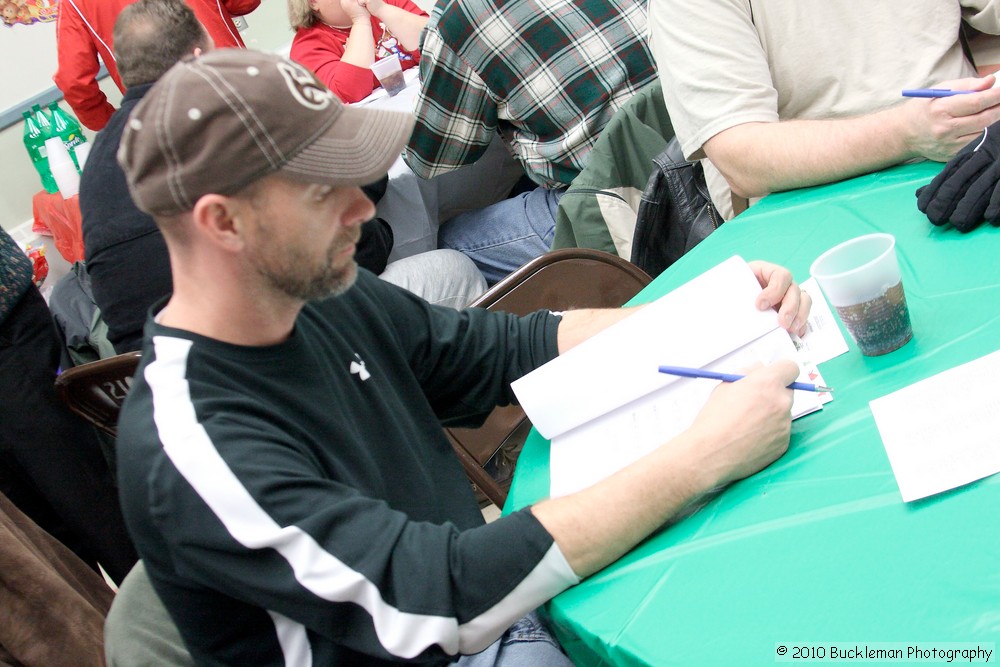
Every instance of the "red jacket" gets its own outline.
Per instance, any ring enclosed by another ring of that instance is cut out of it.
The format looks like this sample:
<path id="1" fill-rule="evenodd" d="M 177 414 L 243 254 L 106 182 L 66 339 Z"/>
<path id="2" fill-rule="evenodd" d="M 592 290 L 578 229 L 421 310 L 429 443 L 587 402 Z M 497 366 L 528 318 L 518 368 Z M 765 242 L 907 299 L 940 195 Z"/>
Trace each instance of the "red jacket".
<path id="1" fill-rule="evenodd" d="M 100 67 L 99 56 L 118 88 L 124 92 L 113 53 L 112 33 L 115 21 L 120 10 L 135 0 L 60 0 L 57 26 L 58 68 L 53 80 L 82 124 L 95 131 L 104 127 L 114 110 L 99 86 L 96 77 Z M 232 21 L 232 17 L 248 14 L 259 6 L 261 0 L 185 0 L 214 41 L 216 47 L 243 47 L 244 43 Z"/>
<path id="2" fill-rule="evenodd" d="M 369 68 L 341 62 L 350 28 L 335 28 L 317 21 L 313 26 L 297 30 L 290 51 L 290 58 L 308 68 L 345 103 L 357 102 L 369 95 L 380 84 Z M 419 51 L 409 52 L 402 48 L 388 31 L 383 29 L 380 20 L 373 16 L 371 20 L 373 41 L 376 47 L 376 60 L 394 51 L 399 56 L 403 71 L 419 64 Z M 389 4 L 421 16 L 428 16 L 417 5 L 407 0 L 384 0 Z"/>

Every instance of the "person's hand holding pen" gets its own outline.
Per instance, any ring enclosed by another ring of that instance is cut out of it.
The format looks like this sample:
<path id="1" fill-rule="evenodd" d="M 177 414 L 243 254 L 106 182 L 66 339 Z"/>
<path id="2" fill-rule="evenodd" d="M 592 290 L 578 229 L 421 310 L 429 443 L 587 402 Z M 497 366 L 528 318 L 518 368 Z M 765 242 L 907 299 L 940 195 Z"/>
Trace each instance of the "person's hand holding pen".
<path id="1" fill-rule="evenodd" d="M 799 373 L 798 367 L 793 361 L 783 360 L 765 366 L 748 369 L 745 377 L 738 382 L 723 383 L 714 389 L 708 401 L 691 426 L 695 439 L 703 449 L 701 463 L 711 480 L 710 488 L 714 488 L 748 476 L 767 466 L 782 455 L 788 448 L 791 425 L 792 390 L 787 388 Z"/>
<path id="2" fill-rule="evenodd" d="M 984 77 L 947 82 L 928 89 L 902 90 L 903 97 L 917 98 L 900 107 L 904 110 L 923 114 L 932 119 L 932 127 L 940 132 L 925 143 L 922 156 L 948 163 L 930 184 L 917 190 L 917 207 L 936 225 L 952 224 L 958 230 L 966 232 L 976 228 L 985 219 L 995 226 L 1000 225 L 1000 107 L 1000 88 L 994 75 Z M 958 152 L 950 152 L 954 144 L 959 144 Z M 947 151 L 943 158 L 934 150 Z"/>
<path id="3" fill-rule="evenodd" d="M 913 157 L 920 157 L 941 162 L 948 161 L 963 147 L 982 133 L 983 129 L 1000 120 L 1000 87 L 994 88 L 995 77 L 991 75 L 981 78 L 968 78 L 943 82 L 922 90 L 919 97 L 908 96 L 906 103 L 888 111 L 899 114 L 899 121 L 904 129 L 903 135 L 907 144 L 907 152 Z M 935 90 L 953 91 L 949 94 L 926 92 Z"/>

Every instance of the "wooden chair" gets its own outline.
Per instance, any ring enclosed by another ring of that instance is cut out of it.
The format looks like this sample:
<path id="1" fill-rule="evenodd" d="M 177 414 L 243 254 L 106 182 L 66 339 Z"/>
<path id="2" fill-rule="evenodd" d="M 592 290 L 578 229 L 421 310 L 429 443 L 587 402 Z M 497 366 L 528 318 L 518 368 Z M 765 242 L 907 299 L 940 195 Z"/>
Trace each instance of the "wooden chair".
<path id="1" fill-rule="evenodd" d="M 120 408 L 131 385 L 132 378 L 138 366 L 141 356 L 140 352 L 130 352 L 73 367 L 63 372 L 56 378 L 55 385 L 57 393 L 67 404 L 71 410 L 88 421 L 102 432 L 113 437 L 117 436 L 117 422 Z"/>
<path id="2" fill-rule="evenodd" d="M 545 308 L 558 311 L 580 308 L 597 308 L 620 307 L 652 281 L 650 276 L 634 265 L 616 255 L 586 248 L 568 248 L 553 251 L 535 259 L 502 280 L 469 306 L 523 315 Z M 506 500 L 514 464 L 531 426 L 523 410 L 515 405 L 496 408 L 480 428 L 445 428 L 446 433 L 469 478 L 488 500 L 502 508 Z"/>

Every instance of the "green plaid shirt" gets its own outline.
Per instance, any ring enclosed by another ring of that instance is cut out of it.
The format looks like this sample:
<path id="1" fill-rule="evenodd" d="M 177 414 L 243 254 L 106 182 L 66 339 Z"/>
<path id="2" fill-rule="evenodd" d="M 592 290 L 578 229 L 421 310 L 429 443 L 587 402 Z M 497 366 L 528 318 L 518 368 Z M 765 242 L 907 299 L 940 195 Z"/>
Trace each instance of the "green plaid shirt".
<path id="1" fill-rule="evenodd" d="M 438 0 L 422 37 L 420 73 L 422 82 L 416 110 L 417 122 L 404 156 L 413 171 L 426 179 L 471 163 L 481 156 L 498 129 L 533 181 L 548 187 L 565 187 L 582 169 L 593 143 L 615 112 L 639 89 L 656 79 L 655 65 L 646 40 L 646 3 L 632 0 Z"/>

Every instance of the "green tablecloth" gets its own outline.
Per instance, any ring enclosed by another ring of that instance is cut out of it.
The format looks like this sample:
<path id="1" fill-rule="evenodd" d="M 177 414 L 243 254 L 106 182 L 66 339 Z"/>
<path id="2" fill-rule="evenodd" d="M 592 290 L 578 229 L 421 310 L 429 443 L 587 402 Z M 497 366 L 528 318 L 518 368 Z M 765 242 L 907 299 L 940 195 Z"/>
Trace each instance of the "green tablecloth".
<path id="1" fill-rule="evenodd" d="M 997 642 L 1000 635 L 1000 475 L 910 504 L 903 504 L 868 404 L 870 400 L 1000 348 L 1000 229 L 986 225 L 969 234 L 932 226 L 915 207 L 914 189 L 931 179 L 942 165 L 925 163 L 900 167 L 833 185 L 773 195 L 721 228 L 644 290 L 634 301 L 640 303 L 662 295 L 733 254 L 781 263 L 800 281 L 807 279 L 809 265 L 821 252 L 843 240 L 878 230 L 895 234 L 915 339 L 895 352 L 876 358 L 862 357 L 848 335 L 850 351 L 820 366 L 826 382 L 836 388 L 835 399 L 821 411 L 794 421 L 789 452 L 767 470 L 735 484 L 687 520 L 659 532 L 615 564 L 554 599 L 547 608 L 554 628 L 576 665 L 775 665 L 777 647 L 845 643 L 907 642 L 931 646 L 933 642 Z M 521 455 L 506 511 L 525 506 L 548 494 L 548 443 L 534 432 Z"/>

